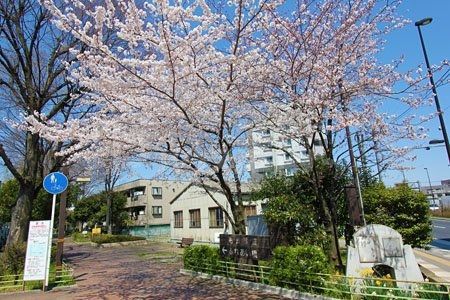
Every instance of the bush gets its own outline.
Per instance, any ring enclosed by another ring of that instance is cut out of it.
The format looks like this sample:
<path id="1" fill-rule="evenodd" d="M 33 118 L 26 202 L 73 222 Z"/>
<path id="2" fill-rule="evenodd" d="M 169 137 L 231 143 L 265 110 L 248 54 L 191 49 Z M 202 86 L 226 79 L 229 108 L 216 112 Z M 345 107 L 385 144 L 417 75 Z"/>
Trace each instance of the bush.
<path id="1" fill-rule="evenodd" d="M 382 224 L 390 227 L 398 231 L 402 236 L 404 244 L 408 244 L 414 247 L 423 247 L 429 244 L 432 240 L 431 231 L 432 231 L 429 210 L 429 205 L 424 194 L 413 190 L 405 184 L 394 188 L 386 188 L 383 184 L 378 184 L 365 189 L 363 195 L 365 214 L 367 223 Z"/>
<path id="2" fill-rule="evenodd" d="M 183 254 L 184 268 L 190 270 L 212 274 L 218 273 L 219 269 L 219 263 L 220 257 L 219 252 L 219 248 L 211 246 L 205 245 L 194 245 L 185 249 Z"/>
<path id="3" fill-rule="evenodd" d="M 114 243 L 131 241 L 144 240 L 145 240 L 145 237 L 136 236 L 122 235 L 121 235 L 100 234 L 92 236 L 91 241 L 98 244 Z"/>
<path id="4" fill-rule="evenodd" d="M 82 243 L 85 242 L 90 242 L 90 238 L 91 234 L 84 234 L 79 232 L 75 232 L 72 234 L 72 238 L 74 242 Z"/>
<path id="5" fill-rule="evenodd" d="M 308 286 L 311 284 L 315 286 L 323 286 L 323 276 L 317 275 L 315 273 L 329 274 L 331 270 L 331 267 L 326 256 L 320 247 L 311 245 L 299 245 L 297 246 L 281 246 L 274 248 L 273 255 L 270 265 L 272 268 L 269 278 L 270 284 L 289 288 L 294 287 L 299 290 L 310 290 Z"/>
<path id="6" fill-rule="evenodd" d="M 9 245 L 5 247 L 4 251 L 1 256 L 0 260 L 0 264 L 2 269 L 4 269 L 0 271 L 4 274 L 19 274 L 23 272 L 24 268 L 25 259 L 26 253 L 26 243 L 19 242 L 12 245 Z"/>

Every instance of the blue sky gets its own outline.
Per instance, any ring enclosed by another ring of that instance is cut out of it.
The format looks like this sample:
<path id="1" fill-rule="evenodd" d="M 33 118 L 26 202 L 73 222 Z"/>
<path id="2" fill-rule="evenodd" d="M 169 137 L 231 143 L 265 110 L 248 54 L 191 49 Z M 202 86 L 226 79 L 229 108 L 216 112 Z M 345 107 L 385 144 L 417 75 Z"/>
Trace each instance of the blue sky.
<path id="1" fill-rule="evenodd" d="M 444 0 L 430 0 L 426 1 L 410 0 L 405 0 L 399 10 L 399 13 L 413 22 L 388 36 L 388 42 L 381 57 L 387 61 L 398 57 L 403 54 L 405 59 L 404 67 L 407 68 L 415 67 L 422 64 L 425 71 L 425 64 L 417 29 L 414 25 L 415 21 L 428 17 L 432 17 L 434 22 L 421 28 L 429 58 L 431 64 L 437 64 L 445 59 L 450 59 L 450 1 Z M 426 172 L 423 168 L 427 167 L 429 172 L 432 184 L 437 184 L 443 179 L 450 179 L 450 169 L 445 149 L 445 147 L 437 147 L 430 150 L 419 149 L 414 152 L 418 159 L 409 165 L 415 169 L 405 171 L 405 176 L 408 181 L 419 181 L 421 185 L 428 185 L 428 181 Z M 450 87 L 447 85 L 438 88 L 437 92 L 444 115 L 445 124 L 448 132 L 450 124 Z M 441 131 L 439 131 L 439 121 L 437 117 L 424 124 L 429 131 L 429 139 L 443 139 Z M 397 171 L 388 171 L 382 175 L 385 183 L 390 185 L 403 180 L 403 176 L 401 172 Z M 417 112 L 427 114 L 436 111 L 434 104 L 432 106 L 420 108 Z M 442 75 L 437 73 L 434 77 L 435 81 Z"/>

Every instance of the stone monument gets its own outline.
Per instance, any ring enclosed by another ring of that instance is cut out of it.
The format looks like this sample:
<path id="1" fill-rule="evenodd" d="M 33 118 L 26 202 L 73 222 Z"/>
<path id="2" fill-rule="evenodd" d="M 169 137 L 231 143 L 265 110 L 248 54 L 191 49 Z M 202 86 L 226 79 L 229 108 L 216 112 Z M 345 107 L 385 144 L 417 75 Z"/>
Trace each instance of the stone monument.
<path id="1" fill-rule="evenodd" d="M 410 245 L 403 245 L 402 237 L 397 231 L 387 226 L 375 224 L 371 224 L 361 228 L 353 235 L 354 247 L 348 246 L 346 275 L 352 277 L 361 277 L 361 270 L 373 268 L 379 266 L 387 266 L 393 269 L 394 275 L 396 280 L 413 281 L 423 281 L 423 277 L 415 258 L 414 254 Z M 409 284 L 400 282 L 396 282 L 398 287 L 408 288 Z"/>

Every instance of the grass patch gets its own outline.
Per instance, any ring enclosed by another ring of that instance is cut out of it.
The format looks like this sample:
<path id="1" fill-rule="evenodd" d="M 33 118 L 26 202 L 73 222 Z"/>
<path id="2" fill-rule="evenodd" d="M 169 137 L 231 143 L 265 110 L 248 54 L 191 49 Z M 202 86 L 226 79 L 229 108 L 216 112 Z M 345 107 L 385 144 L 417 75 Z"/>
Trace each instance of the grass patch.
<path id="1" fill-rule="evenodd" d="M 450 208 L 444 208 L 444 210 L 443 211 L 439 210 L 437 210 L 431 211 L 432 216 L 435 217 L 446 218 L 450 218 Z"/>
<path id="2" fill-rule="evenodd" d="M 78 232 L 76 232 L 72 234 L 72 238 L 74 242 L 81 243 L 87 243 L 91 242 L 91 234 L 85 234 Z"/>
<path id="3" fill-rule="evenodd" d="M 0 277 L 0 293 L 14 292 L 24 290 L 33 290 L 42 289 L 43 285 L 43 280 L 35 281 L 23 281 L 23 274 L 5 274 Z M 49 289 L 62 286 L 67 286 L 75 284 L 75 280 L 73 277 L 73 270 L 68 268 L 63 269 L 57 273 L 54 261 L 50 266 L 49 279 Z"/>
<path id="4" fill-rule="evenodd" d="M 86 243 L 93 242 L 99 244 L 115 243 L 122 242 L 142 240 L 145 240 L 145 237 L 125 235 L 121 235 L 101 234 L 97 234 L 92 236 L 90 233 L 86 234 L 79 233 L 76 233 L 72 234 L 73 241 L 79 243 Z"/>

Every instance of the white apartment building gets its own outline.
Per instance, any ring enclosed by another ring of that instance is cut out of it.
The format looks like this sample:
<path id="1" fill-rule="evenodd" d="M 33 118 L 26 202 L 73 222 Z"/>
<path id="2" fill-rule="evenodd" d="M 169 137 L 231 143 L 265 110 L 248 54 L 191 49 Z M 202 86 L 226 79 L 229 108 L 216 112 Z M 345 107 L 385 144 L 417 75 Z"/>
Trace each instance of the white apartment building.
<path id="1" fill-rule="evenodd" d="M 258 182 L 265 177 L 276 173 L 291 176 L 299 169 L 295 161 L 306 164 L 309 162 L 308 150 L 295 141 L 269 129 L 251 131 L 249 135 L 248 162 L 247 170 L 250 174 L 252 181 Z M 325 153 L 319 140 L 314 143 L 314 151 L 316 155 Z"/>

